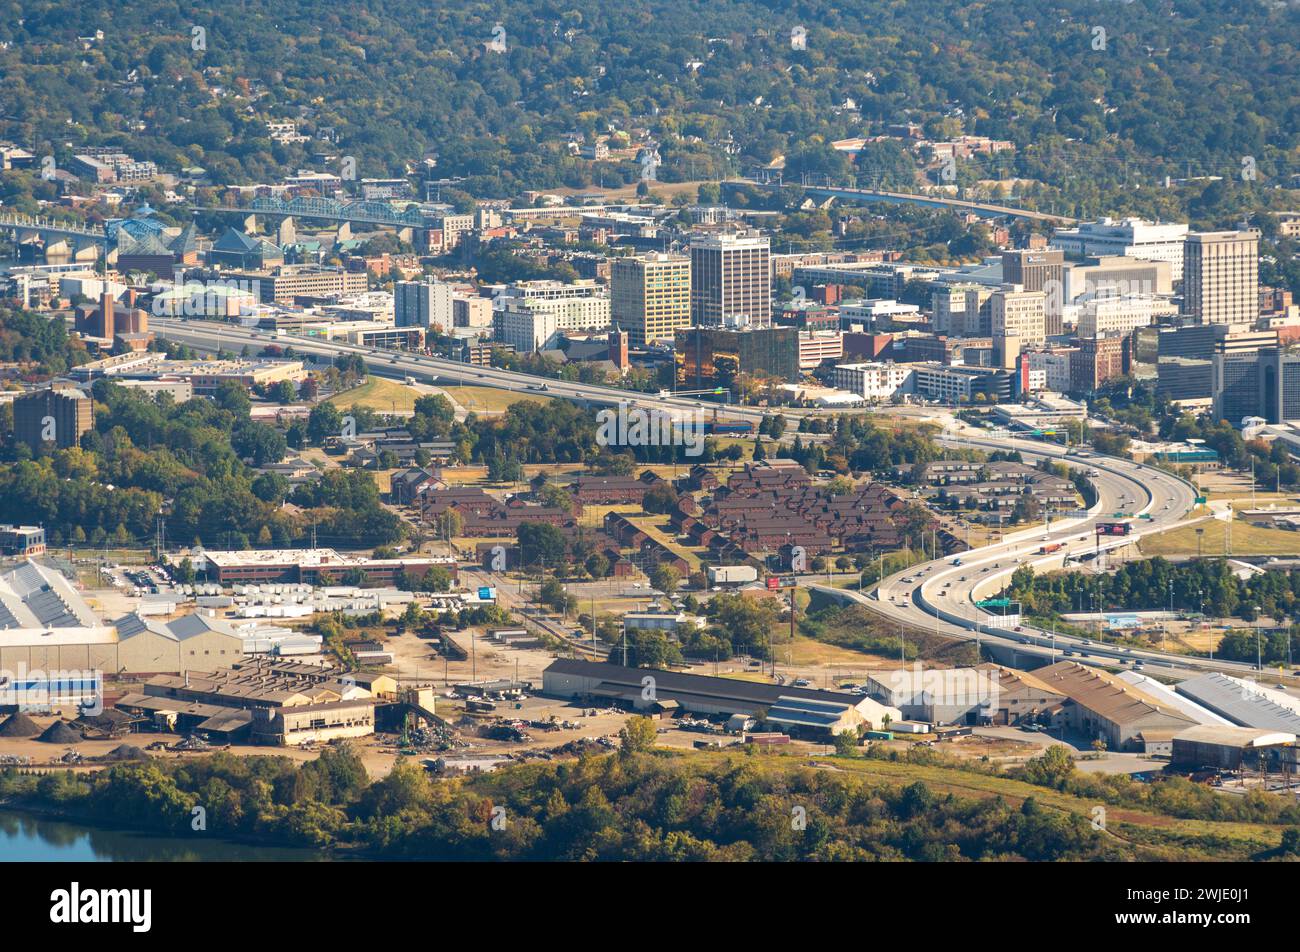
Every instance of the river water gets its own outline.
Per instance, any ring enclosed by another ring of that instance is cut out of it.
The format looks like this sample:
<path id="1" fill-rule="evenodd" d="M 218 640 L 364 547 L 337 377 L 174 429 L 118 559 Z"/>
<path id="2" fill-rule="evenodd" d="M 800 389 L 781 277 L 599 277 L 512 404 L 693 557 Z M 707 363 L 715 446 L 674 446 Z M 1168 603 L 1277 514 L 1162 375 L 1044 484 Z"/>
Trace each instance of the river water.
<path id="1" fill-rule="evenodd" d="M 0 811 L 0 862 L 78 862 L 163 861 L 220 862 L 325 861 L 330 857 L 312 850 L 280 847 L 268 847 L 225 841 L 199 833 L 183 838 L 123 832 L 11 811 Z"/>

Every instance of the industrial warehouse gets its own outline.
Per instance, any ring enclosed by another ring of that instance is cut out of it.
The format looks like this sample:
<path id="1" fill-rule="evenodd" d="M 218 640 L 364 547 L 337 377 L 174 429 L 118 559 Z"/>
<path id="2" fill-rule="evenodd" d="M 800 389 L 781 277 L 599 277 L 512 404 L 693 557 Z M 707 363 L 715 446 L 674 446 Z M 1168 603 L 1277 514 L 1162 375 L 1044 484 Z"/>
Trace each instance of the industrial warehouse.
<path id="1" fill-rule="evenodd" d="M 140 693 L 130 693 L 117 701 L 117 709 L 140 717 L 162 731 L 187 733 L 198 731 L 225 742 L 244 741 L 281 746 L 292 746 L 371 735 L 375 728 L 375 696 L 352 676 L 305 665 L 274 665 L 252 664 L 220 669 L 201 675 L 160 675 L 145 682 Z"/>
<path id="2" fill-rule="evenodd" d="M 761 717 L 768 727 L 795 735 L 822 737 L 861 729 L 879 729 L 903 719 L 901 711 L 867 697 L 841 692 L 759 683 L 733 679 L 570 659 L 557 659 L 543 671 L 543 695 L 580 701 L 598 701 L 643 712 L 665 714 L 678 710 L 708 715 Z"/>

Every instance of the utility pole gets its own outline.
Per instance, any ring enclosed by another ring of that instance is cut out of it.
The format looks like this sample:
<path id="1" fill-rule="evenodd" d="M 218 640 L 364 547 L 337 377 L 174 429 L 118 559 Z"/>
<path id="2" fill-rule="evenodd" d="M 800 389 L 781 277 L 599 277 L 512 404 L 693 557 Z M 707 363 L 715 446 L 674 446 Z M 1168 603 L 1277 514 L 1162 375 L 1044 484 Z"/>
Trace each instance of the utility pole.
<path id="1" fill-rule="evenodd" d="M 1173 582 L 1172 579 L 1167 582 L 1167 587 L 1169 598 L 1169 613 L 1170 617 L 1162 627 L 1162 650 L 1167 651 L 1167 636 L 1169 625 L 1173 615 L 1172 602 L 1172 592 Z"/>
<path id="2" fill-rule="evenodd" d="M 1260 619 L 1259 612 L 1261 607 L 1253 605 L 1252 610 L 1256 616 L 1255 621 L 1255 625 L 1257 645 L 1257 670 L 1262 672 L 1262 651 Z"/>

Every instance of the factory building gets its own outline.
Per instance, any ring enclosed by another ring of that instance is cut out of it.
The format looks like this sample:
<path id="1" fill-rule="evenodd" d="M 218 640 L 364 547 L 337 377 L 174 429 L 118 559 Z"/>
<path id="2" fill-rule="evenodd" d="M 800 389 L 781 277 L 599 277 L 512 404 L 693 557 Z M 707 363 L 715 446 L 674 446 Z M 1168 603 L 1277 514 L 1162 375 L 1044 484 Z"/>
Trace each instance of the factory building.
<path id="1" fill-rule="evenodd" d="M 903 719 L 899 710 L 866 697 L 841 692 L 756 683 L 741 680 L 570 659 L 557 659 L 543 671 L 543 695 L 576 700 L 599 700 L 639 711 L 651 712 L 675 709 L 706 715 L 762 715 L 769 725 L 790 733 L 821 737 L 863 728 L 876 729 Z"/>
<path id="2" fill-rule="evenodd" d="M 344 675 L 322 680 L 319 676 L 303 676 L 292 667 L 247 664 L 213 670 L 209 674 L 163 675 L 148 680 L 140 692 L 127 694 L 117 702 L 117 709 L 149 719 L 160 730 L 186 733 L 200 731 L 227 741 L 246 741 L 281 746 L 294 746 L 369 735 L 374 732 L 375 700 L 370 690 Z"/>

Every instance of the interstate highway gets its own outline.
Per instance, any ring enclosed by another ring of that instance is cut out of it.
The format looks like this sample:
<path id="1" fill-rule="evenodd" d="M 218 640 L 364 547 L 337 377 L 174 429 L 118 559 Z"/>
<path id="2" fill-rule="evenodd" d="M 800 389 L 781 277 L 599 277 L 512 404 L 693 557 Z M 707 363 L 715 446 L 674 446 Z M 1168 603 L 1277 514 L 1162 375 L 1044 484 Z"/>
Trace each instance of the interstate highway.
<path id="1" fill-rule="evenodd" d="M 732 419 L 760 423 L 767 411 L 757 408 L 696 401 L 690 398 L 637 393 L 601 385 L 576 383 L 508 371 L 490 367 L 479 367 L 443 358 L 270 332 L 210 321 L 151 318 L 150 327 L 159 337 L 206 350 L 231 349 L 238 351 L 245 345 L 259 349 L 271 344 L 292 347 L 295 352 L 332 359 L 340 355 L 357 354 L 365 360 L 370 371 L 380 376 L 403 378 L 408 376 L 419 383 L 483 386 L 523 393 L 544 390 L 549 395 L 587 404 L 615 406 L 623 402 L 633 407 L 681 415 L 702 410 Z"/>
<path id="2" fill-rule="evenodd" d="M 1254 670 L 1252 665 L 1135 649 L 1129 652 L 1064 636 L 1047 633 L 1025 626 L 1023 631 L 992 631 L 976 620 L 975 599 L 988 596 L 1002 586 L 1020 563 L 1059 567 L 1065 554 L 1081 555 L 1094 548 L 1093 526 L 1122 510 L 1136 516 L 1149 511 L 1152 520 L 1133 520 L 1134 532 L 1126 540 L 1179 525 L 1194 506 L 1195 490 L 1169 473 L 1135 463 L 1028 440 L 992 439 L 975 428 L 963 425 L 945 432 L 942 442 L 988 450 L 1019 450 L 1028 460 L 1048 457 L 1102 474 L 1092 480 L 1099 493 L 1099 504 L 1087 519 L 1066 520 L 1049 529 L 1028 530 L 1007 536 L 1004 541 L 959 555 L 964 565 L 955 568 L 950 558 L 916 566 L 885 579 L 875 597 L 861 599 L 879 614 L 948 636 L 1015 648 L 1023 656 L 1059 660 L 1064 650 L 1073 650 L 1080 661 L 1109 664 L 1131 659 L 1169 675 L 1186 676 L 1212 669 L 1240 675 Z M 293 347 L 296 352 L 330 358 L 343 354 L 360 354 L 373 373 L 431 383 L 478 385 L 517 392 L 536 391 L 545 385 L 548 395 L 594 405 L 615 405 L 626 401 L 630 406 L 679 413 L 696 411 L 701 405 L 687 398 L 639 394 L 604 386 L 566 382 L 426 356 L 262 331 L 218 322 L 156 318 L 150 324 L 158 336 L 202 349 L 262 347 L 274 342 Z M 758 408 L 704 404 L 732 418 L 759 422 L 766 411 Z M 1050 556 L 1036 556 L 1044 535 L 1064 548 Z"/>
<path id="3" fill-rule="evenodd" d="M 1021 631 L 987 628 L 988 617 L 974 603 L 997 594 L 1017 568 L 1028 563 L 1040 571 L 1061 567 L 1066 556 L 1079 556 L 1096 551 L 1095 523 L 1115 520 L 1114 514 L 1123 510 L 1132 521 L 1133 530 L 1123 543 L 1182 524 L 1194 506 L 1196 493 L 1190 485 L 1167 472 L 1128 461 L 1028 440 L 992 439 L 973 428 L 945 431 L 943 443 L 986 450 L 1018 450 L 1028 460 L 1047 458 L 1101 474 L 1091 479 L 1100 499 L 1086 517 L 1077 516 L 1054 523 L 1050 530 L 1040 527 L 1010 534 L 997 543 L 913 567 L 886 578 L 873 598 L 854 598 L 888 618 L 947 636 L 1012 649 L 1027 660 L 1062 660 L 1065 651 L 1074 651 L 1074 661 L 1120 667 L 1141 660 L 1144 671 L 1183 679 L 1212 669 L 1239 676 L 1254 673 L 1254 665 L 1135 648 L 1130 650 L 1023 626 Z M 1063 548 L 1049 555 L 1039 554 L 1040 547 L 1059 543 Z M 1149 513 L 1151 520 L 1136 518 Z"/>

